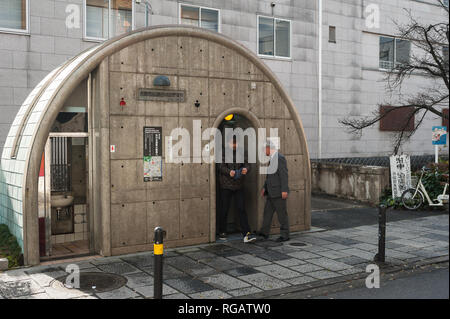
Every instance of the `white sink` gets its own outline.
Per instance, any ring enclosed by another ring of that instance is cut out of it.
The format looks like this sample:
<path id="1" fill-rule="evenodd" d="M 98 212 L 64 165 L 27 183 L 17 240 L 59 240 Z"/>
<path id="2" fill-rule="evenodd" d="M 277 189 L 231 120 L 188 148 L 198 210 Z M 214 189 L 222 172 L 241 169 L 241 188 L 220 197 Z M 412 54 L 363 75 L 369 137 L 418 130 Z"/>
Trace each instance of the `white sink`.
<path id="1" fill-rule="evenodd" d="M 74 196 L 68 195 L 54 195 L 52 196 L 51 197 L 51 206 L 54 207 L 61 209 L 62 208 L 69 206 L 73 203 L 74 199 Z"/>

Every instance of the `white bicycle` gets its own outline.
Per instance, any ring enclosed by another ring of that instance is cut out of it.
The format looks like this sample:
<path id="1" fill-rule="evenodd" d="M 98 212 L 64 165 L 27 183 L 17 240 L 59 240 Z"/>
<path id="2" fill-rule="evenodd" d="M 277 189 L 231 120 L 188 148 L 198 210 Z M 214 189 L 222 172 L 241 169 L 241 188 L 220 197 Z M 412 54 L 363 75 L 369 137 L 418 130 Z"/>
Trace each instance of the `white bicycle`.
<path id="1" fill-rule="evenodd" d="M 419 208 L 424 202 L 425 198 L 426 198 L 429 206 L 440 207 L 444 206 L 444 204 L 448 204 L 449 200 L 449 195 L 445 193 L 447 193 L 448 183 L 445 183 L 444 189 L 442 194 L 438 195 L 436 199 L 431 199 L 425 187 L 422 182 L 422 179 L 425 172 L 425 168 L 422 168 L 422 172 L 417 184 L 414 188 L 410 188 L 404 191 L 401 198 L 403 204 L 407 209 L 411 210 L 415 210 Z"/>

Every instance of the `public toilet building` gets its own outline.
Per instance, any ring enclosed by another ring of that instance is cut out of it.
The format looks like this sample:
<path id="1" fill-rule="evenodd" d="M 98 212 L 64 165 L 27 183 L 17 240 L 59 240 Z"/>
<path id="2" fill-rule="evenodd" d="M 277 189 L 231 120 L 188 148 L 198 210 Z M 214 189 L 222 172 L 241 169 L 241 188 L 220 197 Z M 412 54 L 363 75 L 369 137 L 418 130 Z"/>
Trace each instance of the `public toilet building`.
<path id="1" fill-rule="evenodd" d="M 292 232 L 310 229 L 310 164 L 306 140 L 300 117 L 290 98 L 272 71 L 249 49 L 221 34 L 198 28 L 175 25 L 142 29 L 111 39 L 80 54 L 52 71 L 34 88 L 21 107 L 11 127 L 4 146 L 0 167 L 0 224 L 7 224 L 23 248 L 25 264 L 32 265 L 51 258 L 84 254 L 117 255 L 153 249 L 153 229 L 161 225 L 167 232 L 165 247 L 175 247 L 216 241 L 216 212 L 219 195 L 215 163 L 196 162 L 189 159 L 180 163 L 168 163 L 164 139 L 174 128 L 184 128 L 193 133 L 193 120 L 201 120 L 201 128 L 224 128 L 224 118 L 233 113 L 234 127 L 278 129 L 279 145 L 288 162 L 290 191 L 287 208 Z M 245 182 L 246 208 L 252 230 L 258 230 L 262 223 L 264 200 L 259 194 L 266 177 L 258 173 L 259 162 L 252 164 Z M 234 214 L 230 211 L 229 224 L 237 227 Z M 272 232 L 279 232 L 278 221 L 274 218 Z"/>

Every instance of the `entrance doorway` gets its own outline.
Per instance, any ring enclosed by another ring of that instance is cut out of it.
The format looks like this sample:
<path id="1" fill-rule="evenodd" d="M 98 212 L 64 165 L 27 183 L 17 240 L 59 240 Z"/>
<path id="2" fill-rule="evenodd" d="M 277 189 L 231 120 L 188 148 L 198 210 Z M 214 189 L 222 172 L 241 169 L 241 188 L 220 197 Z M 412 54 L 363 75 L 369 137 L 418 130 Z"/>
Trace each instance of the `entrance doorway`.
<path id="1" fill-rule="evenodd" d="M 257 173 L 258 167 L 257 163 L 249 163 L 249 171 L 245 177 L 244 185 L 242 190 L 244 194 L 245 211 L 246 211 L 250 228 L 252 232 L 256 231 L 258 226 L 258 171 Z M 240 128 L 245 131 L 248 127 L 257 130 L 247 118 L 240 114 L 229 114 L 220 124 L 218 128 L 222 135 L 222 153 L 225 157 L 225 148 L 229 146 L 225 132 L 226 128 L 233 129 Z M 236 208 L 235 199 L 233 198 L 230 204 L 227 219 L 227 241 L 242 240 L 241 226 L 239 220 L 238 212 Z M 220 186 L 219 169 L 219 165 L 216 165 L 216 235 L 219 235 L 219 223 L 222 206 L 222 202 L 223 194 Z M 244 141 L 244 145 L 238 145 L 238 147 L 244 147 L 245 156 L 248 160 L 248 152 L 249 146 L 248 137 L 245 136 Z"/>
<path id="2" fill-rule="evenodd" d="M 90 235 L 89 186 L 89 141 L 87 129 L 87 115 L 84 108 L 68 108 L 59 114 L 50 133 L 45 147 L 39 180 L 39 241 L 41 261 L 85 256 L 91 254 Z"/>

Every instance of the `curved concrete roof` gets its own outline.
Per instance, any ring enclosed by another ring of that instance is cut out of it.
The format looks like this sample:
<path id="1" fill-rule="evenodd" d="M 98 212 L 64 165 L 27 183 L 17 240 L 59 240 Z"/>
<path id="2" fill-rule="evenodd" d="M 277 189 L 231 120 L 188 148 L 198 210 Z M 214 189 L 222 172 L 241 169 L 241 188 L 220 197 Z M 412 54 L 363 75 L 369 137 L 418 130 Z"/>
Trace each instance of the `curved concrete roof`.
<path id="1" fill-rule="evenodd" d="M 111 39 L 89 49 L 76 56 L 51 72 L 34 88 L 21 107 L 11 127 L 5 143 L 0 164 L 0 222 L 8 225 L 17 238 L 25 253 L 26 259 L 27 243 L 25 236 L 38 230 L 37 218 L 26 218 L 32 214 L 37 214 L 37 179 L 41 158 L 50 129 L 65 101 L 72 92 L 105 58 L 118 51 L 135 43 L 149 39 L 167 36 L 189 36 L 201 38 L 218 43 L 234 50 L 248 59 L 258 67 L 279 92 L 287 107 L 295 124 L 303 145 L 303 152 L 310 163 L 305 134 L 298 114 L 292 101 L 273 72 L 252 52 L 247 48 L 228 37 L 218 33 L 194 27 L 177 25 L 167 25 L 140 29 Z"/>

